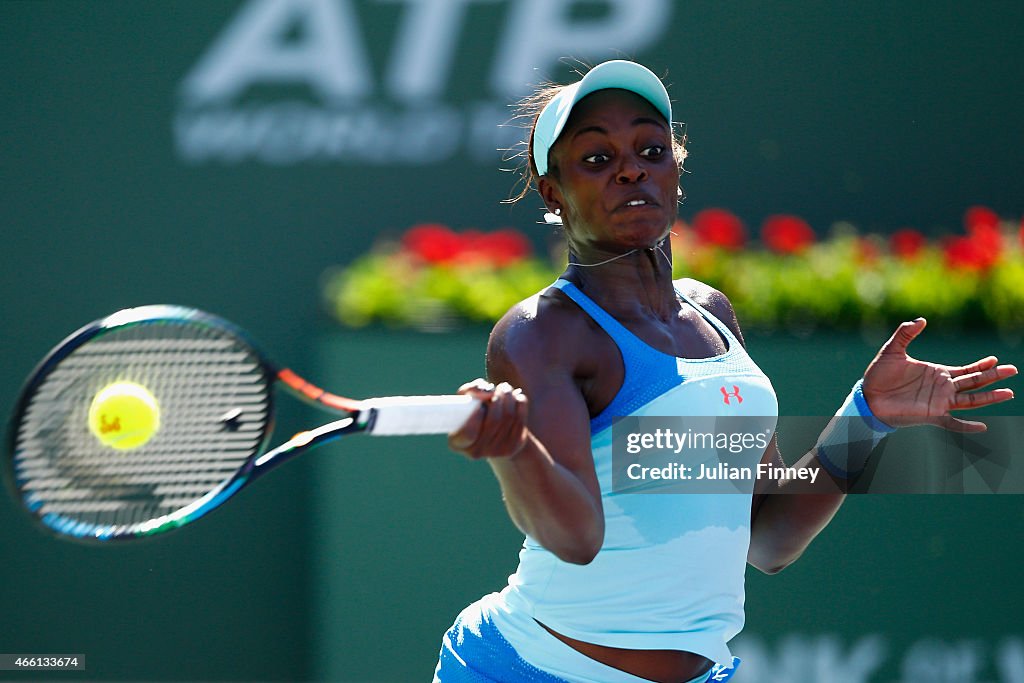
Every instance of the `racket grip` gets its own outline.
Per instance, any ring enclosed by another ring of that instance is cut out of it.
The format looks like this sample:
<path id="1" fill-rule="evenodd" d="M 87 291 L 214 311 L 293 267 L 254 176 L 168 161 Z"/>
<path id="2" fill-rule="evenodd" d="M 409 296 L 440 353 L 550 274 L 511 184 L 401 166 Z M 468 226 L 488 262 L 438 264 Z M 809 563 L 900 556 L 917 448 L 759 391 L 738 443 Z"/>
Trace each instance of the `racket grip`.
<path id="1" fill-rule="evenodd" d="M 372 424 L 367 431 L 372 435 L 383 436 L 423 434 L 449 434 L 461 427 L 479 405 L 479 401 L 467 395 L 446 395 L 444 396 L 414 396 L 374 398 L 362 402 L 364 409 L 372 409 L 375 413 Z"/>

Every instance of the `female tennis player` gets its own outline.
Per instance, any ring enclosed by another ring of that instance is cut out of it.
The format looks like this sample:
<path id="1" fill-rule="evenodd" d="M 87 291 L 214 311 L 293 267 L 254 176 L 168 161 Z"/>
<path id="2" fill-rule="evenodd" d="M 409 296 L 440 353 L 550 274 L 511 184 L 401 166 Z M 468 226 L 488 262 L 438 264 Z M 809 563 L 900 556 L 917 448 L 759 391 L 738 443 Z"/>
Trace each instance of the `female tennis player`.
<path id="1" fill-rule="evenodd" d="M 616 60 L 594 67 L 577 83 L 540 92 L 530 141 L 528 175 L 551 214 L 561 218 L 571 262 L 555 285 L 512 308 L 493 329 L 487 352 L 487 378 L 461 387 L 484 404 L 450 440 L 451 448 L 471 458 L 486 458 L 497 476 L 510 517 L 526 536 L 518 568 L 503 591 L 489 595 L 464 610 L 444 637 L 435 682 L 496 681 L 691 683 L 728 680 L 737 664 L 727 644 L 742 628 L 745 564 L 773 574 L 795 561 L 835 514 L 844 497 L 835 486 L 823 495 L 766 495 L 763 488 L 743 494 L 644 495 L 611 487 L 613 416 L 746 416 L 774 432 L 778 403 L 771 383 L 744 349 L 742 333 L 727 296 L 694 280 L 673 281 L 668 233 L 676 218 L 683 147 L 673 134 L 670 98 L 659 78 L 638 63 Z M 906 348 L 927 324 L 920 319 L 902 324 L 881 349 L 836 415 L 849 420 L 842 428 L 830 426 L 798 465 L 824 468 L 834 480 L 862 470 L 871 448 L 893 427 L 929 422 L 960 431 L 980 431 L 985 425 L 952 417 L 949 411 L 993 404 L 1013 398 L 1009 388 L 974 391 L 1017 373 L 991 356 L 959 368 L 911 359 Z M 783 465 L 774 438 L 739 453 L 737 461 Z"/>

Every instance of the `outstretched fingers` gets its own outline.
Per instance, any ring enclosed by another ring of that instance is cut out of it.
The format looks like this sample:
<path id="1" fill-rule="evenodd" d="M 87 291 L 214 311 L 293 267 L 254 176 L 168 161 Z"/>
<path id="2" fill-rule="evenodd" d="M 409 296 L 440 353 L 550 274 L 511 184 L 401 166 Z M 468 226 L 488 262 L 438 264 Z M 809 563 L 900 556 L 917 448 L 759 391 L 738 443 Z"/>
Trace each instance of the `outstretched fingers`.
<path id="1" fill-rule="evenodd" d="M 996 366 L 998 359 L 994 356 L 988 356 L 968 365 L 949 368 L 950 374 L 954 377 L 986 371 Z"/>
<path id="2" fill-rule="evenodd" d="M 996 365 L 997 361 L 994 357 L 989 357 L 971 365 L 955 369 L 950 373 L 953 377 L 953 383 L 958 392 L 971 391 L 988 386 L 994 383 L 1011 377 L 1017 374 L 1017 368 L 1012 365 Z"/>
<path id="3" fill-rule="evenodd" d="M 1007 401 L 1014 398 L 1014 392 L 1006 387 L 984 391 L 974 391 L 1018 374 L 1017 368 L 1012 365 L 996 365 L 997 359 L 991 356 L 950 372 L 953 376 L 952 382 L 956 390 L 953 400 L 952 410 L 974 409 Z"/>
<path id="4" fill-rule="evenodd" d="M 987 425 L 982 422 L 965 420 L 948 415 L 944 415 L 935 419 L 933 424 L 949 431 L 961 433 L 979 433 L 987 430 Z"/>
<path id="5" fill-rule="evenodd" d="M 1010 400 L 1014 398 L 1014 393 L 1011 389 L 1005 388 L 1001 388 L 987 391 L 967 393 L 958 393 L 954 396 L 952 410 L 958 410 L 978 408 L 1003 402 Z"/>

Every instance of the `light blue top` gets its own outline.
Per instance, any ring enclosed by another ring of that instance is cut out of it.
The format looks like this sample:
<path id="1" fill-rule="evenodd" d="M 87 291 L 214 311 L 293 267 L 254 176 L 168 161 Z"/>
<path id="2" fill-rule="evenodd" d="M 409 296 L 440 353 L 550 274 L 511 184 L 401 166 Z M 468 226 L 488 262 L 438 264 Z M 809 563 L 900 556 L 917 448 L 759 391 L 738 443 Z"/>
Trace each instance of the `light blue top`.
<path id="1" fill-rule="evenodd" d="M 612 490 L 612 420 L 620 416 L 745 416 L 758 423 L 758 429 L 773 432 L 779 408 L 773 386 L 726 325 L 682 293 L 677 293 L 718 331 L 729 347 L 722 355 L 701 359 L 679 358 L 657 351 L 639 339 L 568 281 L 560 280 L 553 285 L 570 297 L 610 335 L 621 351 L 625 372 L 623 385 L 611 404 L 591 421 L 591 443 L 605 517 L 605 538 L 600 552 L 589 565 L 566 564 L 527 535 L 520 555 L 519 567 L 501 594 L 501 609 L 527 614 L 558 632 L 578 640 L 613 647 L 635 649 L 671 649 L 693 652 L 719 663 L 731 662 L 728 641 L 741 630 L 744 620 L 744 575 L 749 542 L 752 484 L 740 493 L 657 494 L 650 485 L 625 491 Z M 730 463 L 756 467 L 765 449 L 755 447 L 730 456 Z"/>

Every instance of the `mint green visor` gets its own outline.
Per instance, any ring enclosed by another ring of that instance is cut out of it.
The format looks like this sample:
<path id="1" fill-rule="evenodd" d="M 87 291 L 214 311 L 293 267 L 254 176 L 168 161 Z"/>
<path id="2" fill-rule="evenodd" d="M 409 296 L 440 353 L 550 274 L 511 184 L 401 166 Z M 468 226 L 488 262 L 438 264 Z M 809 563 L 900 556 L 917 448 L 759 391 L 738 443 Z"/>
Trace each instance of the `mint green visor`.
<path id="1" fill-rule="evenodd" d="M 533 155 L 539 176 L 548 172 L 548 155 L 551 147 L 558 138 L 567 122 L 574 106 L 586 96 L 596 91 L 606 89 L 621 89 L 633 92 L 650 102 L 671 126 L 672 114 L 670 98 L 661 80 L 651 71 L 638 63 L 626 60 L 612 60 L 600 64 L 592 69 L 578 82 L 564 87 L 541 111 L 534 129 L 533 138 Z"/>

